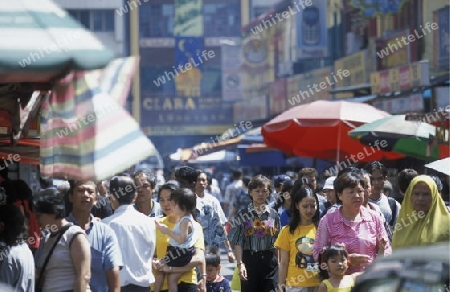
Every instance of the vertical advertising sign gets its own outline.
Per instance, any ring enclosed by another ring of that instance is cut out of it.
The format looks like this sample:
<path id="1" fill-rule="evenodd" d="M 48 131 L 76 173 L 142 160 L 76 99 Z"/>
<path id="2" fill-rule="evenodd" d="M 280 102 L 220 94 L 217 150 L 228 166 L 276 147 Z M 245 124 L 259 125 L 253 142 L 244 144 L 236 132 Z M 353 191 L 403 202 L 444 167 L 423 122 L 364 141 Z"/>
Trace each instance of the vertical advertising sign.
<path id="1" fill-rule="evenodd" d="M 221 44 L 221 56 L 222 78 L 222 98 L 224 102 L 233 102 L 242 99 L 242 93 L 241 89 L 243 78 L 241 70 L 242 61 L 241 52 L 241 45 L 233 44 Z"/>
<path id="2" fill-rule="evenodd" d="M 201 37 L 203 36 L 203 14 L 202 10 L 203 2 L 202 0 L 175 0 L 174 32 L 174 36 Z"/>
<path id="3" fill-rule="evenodd" d="M 178 96 L 191 97 L 200 96 L 200 85 L 202 74 L 203 62 L 207 61 L 208 56 L 206 51 L 203 51 L 203 38 L 199 37 L 175 37 L 175 62 L 174 67 L 176 90 Z"/>
<path id="4" fill-rule="evenodd" d="M 434 69 L 438 71 L 444 70 L 448 70 L 450 67 L 450 24 L 449 20 L 450 12 L 450 6 L 447 6 L 438 10 L 434 14 L 434 19 L 438 24 L 439 29 L 434 31 Z"/>
<path id="5" fill-rule="evenodd" d="M 327 1 L 321 0 L 312 0 L 312 5 L 307 6 L 301 10 L 296 14 L 297 26 L 297 59 L 314 58 L 320 58 L 327 57 L 328 53 L 327 44 Z"/>

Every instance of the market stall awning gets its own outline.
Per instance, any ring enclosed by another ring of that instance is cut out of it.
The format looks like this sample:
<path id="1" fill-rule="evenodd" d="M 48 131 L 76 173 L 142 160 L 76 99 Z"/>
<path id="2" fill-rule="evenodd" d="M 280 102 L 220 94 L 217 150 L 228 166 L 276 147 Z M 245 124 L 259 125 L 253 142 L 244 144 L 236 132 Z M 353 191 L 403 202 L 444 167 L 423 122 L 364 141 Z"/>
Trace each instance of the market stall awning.
<path id="1" fill-rule="evenodd" d="M 99 40 L 74 19 L 65 11 L 49 0 L 0 0 L 0 83 L 34 82 L 48 82 L 67 73 L 72 70 L 88 70 L 101 68 L 107 65 L 114 57 L 114 53 L 103 46 Z"/>
<path id="2" fill-rule="evenodd" d="M 120 104 L 123 95 L 128 95 L 130 81 L 137 66 L 137 60 L 133 57 L 117 59 L 108 65 L 104 70 L 94 70 L 83 72 L 73 72 L 58 81 L 54 86 L 50 95 L 44 99 L 41 108 L 41 123 L 40 170 L 43 177 L 102 180 L 125 170 L 152 155 L 157 155 L 157 150 L 151 142 L 142 132 L 136 122 Z"/>

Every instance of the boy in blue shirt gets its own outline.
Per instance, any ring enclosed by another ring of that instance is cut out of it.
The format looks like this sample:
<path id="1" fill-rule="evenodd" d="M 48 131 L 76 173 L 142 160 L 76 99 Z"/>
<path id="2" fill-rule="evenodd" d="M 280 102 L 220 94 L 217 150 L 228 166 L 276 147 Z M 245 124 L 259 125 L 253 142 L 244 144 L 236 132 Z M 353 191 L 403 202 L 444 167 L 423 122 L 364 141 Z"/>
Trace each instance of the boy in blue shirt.
<path id="1" fill-rule="evenodd" d="M 220 255 L 213 253 L 209 253 L 205 255 L 207 279 L 206 287 L 208 292 L 231 292 L 230 284 L 228 280 L 219 274 L 221 266 L 220 265 Z"/>

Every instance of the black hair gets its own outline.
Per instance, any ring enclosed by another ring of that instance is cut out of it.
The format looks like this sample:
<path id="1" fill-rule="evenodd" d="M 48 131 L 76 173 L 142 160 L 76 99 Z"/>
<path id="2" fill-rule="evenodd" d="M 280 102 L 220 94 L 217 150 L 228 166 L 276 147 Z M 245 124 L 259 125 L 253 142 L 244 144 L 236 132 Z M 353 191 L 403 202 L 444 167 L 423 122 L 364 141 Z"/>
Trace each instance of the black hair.
<path id="1" fill-rule="evenodd" d="M 8 178 L 8 173 L 9 171 L 7 166 L 3 164 L 0 164 L 0 175 L 3 179 L 7 180 Z"/>
<path id="2" fill-rule="evenodd" d="M 400 192 L 404 194 L 405 193 L 411 181 L 417 176 L 418 176 L 418 172 L 416 170 L 412 169 L 405 169 L 401 171 L 400 171 L 397 176 L 397 182 Z"/>
<path id="3" fill-rule="evenodd" d="M 114 196 L 117 200 L 119 204 L 124 205 L 128 205 L 132 203 L 135 197 L 136 191 L 136 186 L 133 179 L 129 176 L 114 176 L 110 181 L 110 194 Z"/>
<path id="4" fill-rule="evenodd" d="M 272 181 L 265 176 L 261 175 L 257 175 L 252 178 L 248 185 L 249 195 L 251 192 L 251 191 L 260 187 L 267 187 L 267 188 L 269 191 L 269 193 L 272 193 Z"/>
<path id="5" fill-rule="evenodd" d="M 194 192 L 191 189 L 187 188 L 183 188 L 172 191 L 171 195 L 171 199 L 174 203 L 178 205 L 181 210 L 188 212 L 192 214 L 195 211 L 196 207 L 196 196 Z"/>
<path id="6" fill-rule="evenodd" d="M 380 170 L 384 178 L 388 173 L 386 168 L 381 162 L 377 161 L 372 161 L 365 165 L 364 169 L 369 173 L 371 174 L 376 170 Z"/>
<path id="7" fill-rule="evenodd" d="M 429 176 L 435 181 L 433 182 L 435 182 L 439 193 L 441 193 L 443 188 L 443 186 L 442 182 L 439 177 L 432 175 Z"/>
<path id="8" fill-rule="evenodd" d="M 4 228 L 2 232 L 0 232 L 0 239 L 5 242 L 7 246 L 12 246 L 16 244 L 21 238 L 24 233 L 24 222 L 25 218 L 18 207 L 14 205 L 0 205 L 0 222 L 3 222 Z"/>
<path id="9" fill-rule="evenodd" d="M 251 180 L 251 177 L 247 176 L 246 176 L 241 180 L 243 181 L 243 185 L 247 187 L 248 189 L 248 186 Z"/>
<path id="10" fill-rule="evenodd" d="M 92 184 L 95 188 L 95 190 L 97 190 L 97 186 L 96 181 L 92 180 L 68 180 L 70 187 L 68 191 L 68 194 L 73 194 L 75 187 L 81 184 L 85 184 L 87 183 Z"/>
<path id="11" fill-rule="evenodd" d="M 243 173 L 242 169 L 235 169 L 232 171 L 232 175 L 231 176 L 233 180 L 237 180 L 241 178 L 243 174 Z"/>
<path id="12" fill-rule="evenodd" d="M 212 266 L 216 268 L 219 267 L 220 263 L 220 258 L 219 254 L 215 253 L 208 253 L 205 255 L 205 259 L 206 265 L 208 265 Z"/>
<path id="13" fill-rule="evenodd" d="M 196 169 L 193 168 L 188 166 L 181 166 L 180 168 L 176 169 L 174 174 L 175 178 L 180 184 L 181 187 L 186 188 L 193 188 L 198 176 L 197 173 Z"/>
<path id="14" fill-rule="evenodd" d="M 339 194 L 342 194 L 343 190 L 347 188 L 355 188 L 359 184 L 363 187 L 365 187 L 366 183 L 364 176 L 361 171 L 357 172 L 348 172 L 336 178 L 334 182 L 334 188 L 336 196 L 336 203 L 342 206 L 342 202 L 340 198 L 339 200 Z"/>
<path id="15" fill-rule="evenodd" d="M 356 167 L 352 166 L 348 167 L 342 169 L 337 173 L 336 177 L 338 177 L 342 175 L 350 172 L 354 172 L 356 173 L 360 171 L 360 169 Z"/>
<path id="16" fill-rule="evenodd" d="M 144 169 L 134 172 L 132 176 L 135 182 L 135 184 L 137 184 L 136 181 L 137 180 L 139 176 L 144 176 L 151 186 L 151 187 L 153 190 L 156 186 L 156 175 L 151 171 L 147 169 Z"/>
<path id="17" fill-rule="evenodd" d="M 163 190 L 169 190 L 173 192 L 174 191 L 180 189 L 180 185 L 178 181 L 174 180 L 169 180 L 164 184 L 159 187 L 158 191 L 158 195 L 157 196 L 159 200 L 161 192 Z"/>
<path id="18" fill-rule="evenodd" d="M 32 202 L 33 198 L 33 192 L 25 181 L 21 179 L 17 179 L 19 180 L 15 180 L 11 181 L 14 186 L 16 193 L 16 199 L 19 200 L 23 200 L 28 201 L 28 206 L 30 210 L 32 210 L 33 204 Z"/>
<path id="19" fill-rule="evenodd" d="M 316 202 L 316 212 L 313 217 L 312 221 L 317 228 L 319 220 L 320 219 L 319 204 L 318 198 L 314 191 L 309 187 L 305 187 L 297 190 L 292 196 L 292 201 L 290 209 L 291 217 L 289 224 L 289 230 L 292 235 L 301 222 L 301 217 L 298 209 L 297 211 L 296 205 L 300 202 L 306 197 L 313 197 Z"/>
<path id="20" fill-rule="evenodd" d="M 34 196 L 33 201 L 34 212 L 37 213 L 50 214 L 55 215 L 55 219 L 60 219 L 65 218 L 66 212 L 64 198 L 58 190 L 49 188 L 51 189 L 46 189 L 41 191 L 36 195 Z"/>
<path id="21" fill-rule="evenodd" d="M 298 179 L 294 182 L 293 188 L 292 186 L 290 193 L 291 197 L 292 197 L 294 193 L 295 193 L 300 189 L 306 187 L 308 187 L 312 189 L 312 186 L 309 181 L 306 177 L 302 177 Z"/>
<path id="22" fill-rule="evenodd" d="M 49 188 L 53 186 L 53 180 L 50 178 L 44 178 L 40 177 L 39 180 L 41 189 L 45 189 Z"/>
<path id="23" fill-rule="evenodd" d="M 361 171 L 357 172 L 348 172 L 336 178 L 334 182 L 334 186 L 336 195 L 336 203 L 341 204 L 342 204 L 342 202 L 339 198 L 338 194 L 341 194 L 345 188 L 354 188 L 359 184 L 364 187 L 366 184 L 364 177 Z"/>
<path id="24" fill-rule="evenodd" d="M 276 210 L 277 210 L 283 205 L 285 200 L 283 196 L 282 195 L 283 193 L 288 192 L 289 192 L 290 195 L 292 189 L 294 185 L 294 181 L 292 180 L 287 180 L 283 185 L 276 202 L 275 203 L 273 208 Z"/>
<path id="25" fill-rule="evenodd" d="M 329 277 L 327 266 L 328 265 L 327 263 L 330 258 L 336 256 L 344 256 L 348 261 L 348 253 L 346 249 L 344 244 L 342 244 L 336 243 L 336 244 L 329 247 L 324 248 L 324 249 L 319 255 L 319 276 L 321 280 L 328 279 Z"/>

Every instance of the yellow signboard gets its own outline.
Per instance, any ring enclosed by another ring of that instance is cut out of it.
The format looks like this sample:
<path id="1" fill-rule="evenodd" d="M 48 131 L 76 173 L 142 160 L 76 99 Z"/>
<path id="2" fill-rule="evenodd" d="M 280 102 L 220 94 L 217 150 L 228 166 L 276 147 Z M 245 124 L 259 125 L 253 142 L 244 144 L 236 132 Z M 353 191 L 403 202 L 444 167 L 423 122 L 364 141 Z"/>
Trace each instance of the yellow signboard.
<path id="1" fill-rule="evenodd" d="M 367 50 L 361 51 L 335 61 L 334 66 L 334 72 L 346 70 L 350 71 L 350 76 L 343 79 L 340 83 L 339 87 L 353 86 L 360 85 L 364 84 L 369 82 L 369 78 L 368 65 L 367 59 L 368 55 Z"/>

